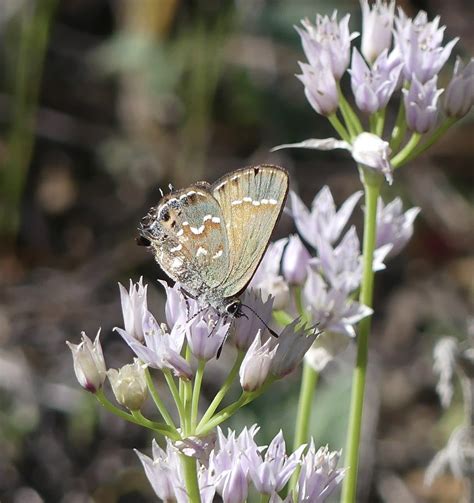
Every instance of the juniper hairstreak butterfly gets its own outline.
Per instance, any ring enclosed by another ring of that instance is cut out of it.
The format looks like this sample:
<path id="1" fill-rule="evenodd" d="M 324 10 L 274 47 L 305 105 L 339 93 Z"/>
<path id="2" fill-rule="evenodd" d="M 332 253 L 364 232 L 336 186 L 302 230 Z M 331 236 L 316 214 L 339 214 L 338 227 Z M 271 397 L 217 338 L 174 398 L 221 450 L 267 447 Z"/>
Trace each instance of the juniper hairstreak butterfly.
<path id="1" fill-rule="evenodd" d="M 185 189 L 172 192 L 161 199 L 157 206 L 152 208 L 141 222 L 139 244 L 151 247 L 158 263 L 170 278 L 180 283 L 184 292 L 204 306 L 212 306 L 219 314 L 232 317 L 241 315 L 241 302 L 239 298 L 251 280 L 268 246 L 271 235 L 282 211 L 288 192 L 289 179 L 286 170 L 272 165 L 261 165 L 234 171 L 222 177 L 212 185 L 206 182 L 198 182 Z"/>

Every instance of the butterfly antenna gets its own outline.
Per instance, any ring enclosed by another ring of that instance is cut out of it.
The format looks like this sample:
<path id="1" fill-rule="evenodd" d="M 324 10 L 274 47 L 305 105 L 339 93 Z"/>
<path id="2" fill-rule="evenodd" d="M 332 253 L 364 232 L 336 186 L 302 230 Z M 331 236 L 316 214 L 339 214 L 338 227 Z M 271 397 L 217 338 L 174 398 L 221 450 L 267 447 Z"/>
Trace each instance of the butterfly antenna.
<path id="1" fill-rule="evenodd" d="M 272 330 L 269 326 L 253 308 L 248 305 L 244 304 L 240 304 L 243 306 L 241 307 L 245 307 L 251 311 L 262 323 L 267 329 L 273 337 L 278 338 L 279 336 L 278 332 L 277 334 L 273 329 Z"/>

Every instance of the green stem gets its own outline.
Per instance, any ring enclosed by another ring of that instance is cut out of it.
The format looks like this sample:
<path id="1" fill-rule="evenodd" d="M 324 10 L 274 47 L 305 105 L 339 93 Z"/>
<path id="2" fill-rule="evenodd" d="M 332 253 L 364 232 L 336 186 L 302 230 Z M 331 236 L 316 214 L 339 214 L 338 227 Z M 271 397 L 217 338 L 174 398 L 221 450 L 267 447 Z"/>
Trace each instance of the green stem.
<path id="1" fill-rule="evenodd" d="M 346 503 L 356 502 L 357 477 L 360 439 L 366 374 L 368 359 L 368 340 L 371 324 L 371 316 L 361 319 L 358 332 L 356 365 L 354 369 L 350 412 L 345 455 L 345 466 L 347 471 L 342 490 L 341 502 Z M 373 256 L 376 240 L 376 224 L 377 202 L 380 191 L 380 183 L 373 182 L 369 183 L 364 176 L 365 204 L 363 250 L 363 273 L 360 296 L 360 303 L 372 308 L 374 278 L 373 263 Z"/>
<path id="2" fill-rule="evenodd" d="M 176 430 L 175 424 L 164 403 L 159 396 L 159 395 L 153 381 L 148 366 L 145 371 L 146 383 L 151 396 L 158 410 L 165 421 L 170 427 Z"/>
<path id="3" fill-rule="evenodd" d="M 442 123 L 422 145 L 419 145 L 410 152 L 408 154 L 405 158 L 398 162 L 397 166 L 393 167 L 399 167 L 409 161 L 419 156 L 439 139 L 458 119 L 456 118 L 449 118 Z"/>
<path id="4" fill-rule="evenodd" d="M 212 401 L 204 415 L 197 426 L 197 430 L 207 423 L 207 421 L 211 418 L 230 388 L 240 368 L 240 366 L 245 355 L 243 351 L 239 351 L 237 355 L 233 366 L 228 375 L 221 388 Z"/>
<path id="5" fill-rule="evenodd" d="M 267 388 L 277 379 L 273 376 L 268 378 L 260 388 L 251 392 L 243 392 L 238 400 L 223 409 L 205 423 L 201 422 L 196 431 L 196 435 L 202 436 L 206 434 L 233 415 L 241 408 L 254 400 L 267 390 Z"/>
<path id="6" fill-rule="evenodd" d="M 268 503 L 270 500 L 270 495 L 261 494 L 260 497 L 260 503 Z"/>
<path id="7" fill-rule="evenodd" d="M 191 427 L 192 405 L 192 384 L 190 380 L 185 380 L 180 390 L 180 395 L 182 399 L 184 410 L 184 432 L 186 436 L 191 434 Z M 188 344 L 186 344 L 185 354 L 187 363 L 191 363 L 192 354 L 190 348 Z"/>
<path id="8" fill-rule="evenodd" d="M 343 94 L 340 87 L 340 85 L 338 82 L 339 99 L 340 109 L 349 131 L 352 139 L 364 131 L 361 123 L 358 117 L 349 103 L 348 103 Z"/>
<path id="9" fill-rule="evenodd" d="M 180 436 L 176 430 L 165 424 L 151 421 L 147 419 L 138 411 L 131 412 L 131 414 L 113 405 L 106 397 L 103 390 L 99 390 L 94 395 L 97 400 L 106 410 L 127 421 L 145 427 L 176 440 L 180 439 Z"/>
<path id="10" fill-rule="evenodd" d="M 6 161 L 0 172 L 0 230 L 11 238 L 16 237 L 20 220 L 20 204 L 28 173 L 28 169 L 32 155 L 35 137 L 36 113 L 45 57 L 48 43 L 51 25 L 57 5 L 57 0 L 44 0 L 21 9 L 18 18 L 11 21 L 15 31 L 12 35 L 18 36 L 13 42 L 18 50 L 11 50 L 7 62 L 7 72 L 13 72 L 11 85 L 12 103 L 12 111 L 10 119 L 11 128 L 8 136 Z M 14 26 L 17 21 L 19 26 Z"/>
<path id="11" fill-rule="evenodd" d="M 390 147 L 393 153 L 398 151 L 403 140 L 406 132 L 406 122 L 404 102 L 403 97 L 400 101 L 398 112 L 392 132 L 392 137 L 390 143 Z"/>
<path id="12" fill-rule="evenodd" d="M 414 150 L 416 146 L 417 146 L 421 139 L 421 134 L 417 133 L 413 133 L 406 145 L 400 150 L 400 152 L 391 159 L 391 163 L 394 170 L 405 163 Z"/>
<path id="13" fill-rule="evenodd" d="M 290 315 L 283 310 L 274 310 L 272 314 L 273 320 L 279 325 L 284 327 L 291 323 L 293 319 Z"/>
<path id="14" fill-rule="evenodd" d="M 342 139 L 349 143 L 351 142 L 351 136 L 345 127 L 341 122 L 335 113 L 333 114 L 332 114 L 327 117 L 329 121 L 333 127 L 337 132 Z"/>
<path id="15" fill-rule="evenodd" d="M 172 396 L 175 402 L 178 412 L 180 420 L 180 425 L 183 429 L 185 425 L 185 420 L 186 418 L 184 406 L 182 401 L 177 387 L 173 377 L 169 369 L 163 369 L 162 371 L 169 388 Z"/>
<path id="16" fill-rule="evenodd" d="M 206 362 L 205 360 L 200 360 L 197 368 L 194 382 L 194 386 L 192 395 L 191 418 L 191 426 L 193 429 L 196 427 L 197 421 L 199 401 L 201 388 Z"/>
<path id="17" fill-rule="evenodd" d="M 385 121 L 386 110 L 385 108 L 383 109 L 378 111 L 372 116 L 373 118 L 373 126 L 371 127 L 371 131 L 378 136 L 381 137 L 383 136 L 383 133 Z"/>
<path id="18" fill-rule="evenodd" d="M 305 443 L 307 443 L 309 439 L 309 427 L 311 416 L 311 412 L 314 394 L 315 389 L 318 381 L 319 373 L 312 368 L 306 361 L 304 361 L 302 379 L 298 404 L 294 442 L 294 450 Z M 291 478 L 290 483 L 290 491 L 294 491 L 299 475 L 300 470 L 298 466 Z"/>
<path id="19" fill-rule="evenodd" d="M 201 501 L 197 473 L 196 459 L 192 457 L 189 457 L 181 453 L 181 463 L 183 468 L 183 472 L 186 488 L 187 495 L 189 503 L 200 503 Z"/>

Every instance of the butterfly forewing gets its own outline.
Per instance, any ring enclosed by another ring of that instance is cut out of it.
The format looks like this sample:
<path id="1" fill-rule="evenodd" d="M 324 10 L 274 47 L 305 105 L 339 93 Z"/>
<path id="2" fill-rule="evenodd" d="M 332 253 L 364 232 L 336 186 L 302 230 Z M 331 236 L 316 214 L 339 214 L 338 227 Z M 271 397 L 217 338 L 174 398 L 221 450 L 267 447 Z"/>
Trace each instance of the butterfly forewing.
<path id="1" fill-rule="evenodd" d="M 158 206 L 152 210 L 149 217 L 152 224 L 145 225 L 153 235 L 152 245 L 155 249 L 156 259 L 165 272 L 174 280 L 181 282 L 190 295 L 197 296 L 205 289 L 212 289 L 223 282 L 229 268 L 229 259 L 228 246 L 224 218 L 218 203 L 208 189 L 209 185 L 205 183 L 198 183 L 183 190 L 174 192 L 162 198 Z"/>
<path id="2" fill-rule="evenodd" d="M 217 181 L 212 187 L 212 193 L 219 204 L 226 226 L 226 231 L 229 250 L 229 266 L 226 277 L 222 281 L 221 287 L 223 297 L 229 297 L 240 294 L 250 281 L 264 254 L 276 223 L 280 215 L 287 196 L 289 181 L 286 171 L 278 167 L 267 165 L 263 165 L 235 171 Z"/>

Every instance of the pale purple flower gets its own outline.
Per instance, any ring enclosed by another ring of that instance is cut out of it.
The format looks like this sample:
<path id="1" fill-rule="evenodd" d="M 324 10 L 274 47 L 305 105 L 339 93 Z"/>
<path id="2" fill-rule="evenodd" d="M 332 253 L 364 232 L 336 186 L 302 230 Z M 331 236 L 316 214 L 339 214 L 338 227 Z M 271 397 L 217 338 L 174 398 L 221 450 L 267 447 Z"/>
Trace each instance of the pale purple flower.
<path id="1" fill-rule="evenodd" d="M 413 131 L 422 134 L 428 132 L 435 125 L 438 114 L 438 99 L 444 90 L 437 88 L 437 75 L 430 80 L 423 84 L 414 75 L 409 90 L 403 89 L 407 125 Z"/>
<path id="2" fill-rule="evenodd" d="M 358 50 L 355 47 L 352 54 L 351 73 L 351 84 L 356 103 L 359 109 L 363 112 L 368 114 L 372 114 L 386 107 L 393 93 L 397 86 L 403 65 L 401 62 L 395 67 L 391 68 L 388 63 L 388 57 L 386 49 L 379 55 L 371 68 L 366 63 Z"/>
<path id="3" fill-rule="evenodd" d="M 305 95 L 310 104 L 316 112 L 324 116 L 329 116 L 335 113 L 338 107 L 339 101 L 337 84 L 335 79 L 329 68 L 319 63 L 317 67 L 303 63 L 299 63 L 303 74 L 296 75 L 299 80 L 303 83 Z"/>
<path id="4" fill-rule="evenodd" d="M 282 490 L 299 464 L 299 460 L 306 445 L 301 446 L 293 453 L 289 456 L 286 455 L 286 447 L 281 429 L 268 447 L 264 455 L 260 452 L 255 450 L 251 451 L 247 456 L 249 459 L 249 474 L 256 489 L 260 494 L 271 495 Z"/>
<path id="5" fill-rule="evenodd" d="M 66 343 L 72 352 L 74 368 L 77 380 L 83 388 L 92 393 L 96 393 L 102 386 L 106 377 L 106 368 L 102 348 L 100 342 L 100 328 L 93 343 L 87 336 L 85 332 L 81 332 L 81 343 L 77 345 L 67 341 Z"/>
<path id="6" fill-rule="evenodd" d="M 305 354 L 311 346 L 317 335 L 316 331 L 314 326 L 308 327 L 304 325 L 299 327 L 301 320 L 298 318 L 284 328 L 280 335 L 276 344 L 277 350 L 273 358 L 271 368 L 271 373 L 278 378 L 284 377 L 292 372 L 301 362 Z"/>
<path id="7" fill-rule="evenodd" d="M 285 280 L 292 285 L 300 285 L 304 283 L 307 275 L 307 267 L 311 258 L 310 253 L 302 242 L 298 235 L 291 235 L 288 240 L 288 244 L 284 251 L 282 263 L 282 270 Z"/>
<path id="8" fill-rule="evenodd" d="M 444 94 L 443 106 L 445 114 L 450 117 L 460 118 L 467 114 L 474 104 L 474 58 L 472 58 L 464 68 L 461 58 L 458 57 L 455 64 L 452 78 Z"/>
<path id="9" fill-rule="evenodd" d="M 274 300 L 272 296 L 267 296 L 265 302 L 259 289 L 248 288 L 241 298 L 243 316 L 237 318 L 233 320 L 234 328 L 231 339 L 231 343 L 240 350 L 247 351 L 254 340 L 257 333 L 260 330 L 264 331 L 265 327 L 263 323 L 269 324 L 271 320 Z M 258 313 L 258 317 L 253 313 Z"/>
<path id="10" fill-rule="evenodd" d="M 212 482 L 215 486 L 218 493 L 222 494 L 225 482 L 231 475 L 232 468 L 238 461 L 247 477 L 248 471 L 248 457 L 254 456 L 250 453 L 259 449 L 254 439 L 255 435 L 260 429 L 255 423 L 251 428 L 245 427 L 240 434 L 236 437 L 235 431 L 229 429 L 227 438 L 219 427 L 217 429 L 217 439 L 216 446 L 210 454 L 209 459 L 209 471 Z M 242 456 L 245 452 L 248 456 Z"/>
<path id="11" fill-rule="evenodd" d="M 277 348 L 273 347 L 272 340 L 268 338 L 262 345 L 261 335 L 260 330 L 249 348 L 243 360 L 239 371 L 240 383 L 244 391 L 254 391 L 262 386 L 268 376 L 272 362 L 276 352 Z"/>
<path id="12" fill-rule="evenodd" d="M 360 284 L 362 273 L 362 265 L 359 239 L 356 233 L 355 227 L 351 227 L 344 236 L 339 244 L 334 249 L 325 239 L 318 239 L 318 256 L 311 260 L 312 266 L 316 268 L 327 280 L 332 287 L 347 292 L 355 290 Z"/>
<path id="13" fill-rule="evenodd" d="M 300 474 L 297 485 L 298 503 L 323 503 L 344 479 L 345 469 L 338 469 L 337 466 L 341 453 L 336 451 L 330 452 L 327 446 L 316 450 L 313 439 L 307 453 L 303 456 Z"/>
<path id="14" fill-rule="evenodd" d="M 288 285 L 280 274 L 280 267 L 283 251 L 289 239 L 283 238 L 270 244 L 266 252 L 249 285 L 251 288 L 260 290 L 262 298 L 273 297 L 273 309 L 284 309 L 289 302 L 289 289 Z M 240 322 L 241 318 L 236 321 Z"/>
<path id="15" fill-rule="evenodd" d="M 362 32 L 361 51 L 368 62 L 372 63 L 385 50 L 389 50 L 392 40 L 392 32 L 394 17 L 395 1 L 386 2 L 377 0 L 370 6 L 368 0 L 361 0 L 362 18 Z"/>
<path id="16" fill-rule="evenodd" d="M 420 212 L 420 208 L 416 207 L 411 208 L 403 213 L 403 205 L 401 199 L 397 197 L 385 206 L 381 198 L 378 199 L 377 210 L 376 248 L 380 248 L 387 245 L 392 245 L 388 256 L 394 256 L 398 254 L 412 237 L 414 230 L 414 223 L 415 219 Z"/>
<path id="17" fill-rule="evenodd" d="M 391 184 L 393 180 L 392 173 L 392 167 L 390 163 L 390 158 L 391 150 L 388 143 L 373 133 L 363 132 L 356 137 L 352 144 L 352 156 L 355 161 L 384 175 L 388 183 Z"/>
<path id="18" fill-rule="evenodd" d="M 247 474 L 242 465 L 240 459 L 234 462 L 229 472 L 224 475 L 223 486 L 221 494 L 223 503 L 243 503 L 247 500 L 248 490 L 248 485 Z"/>
<path id="19" fill-rule="evenodd" d="M 230 325 L 212 316 L 208 316 L 196 317 L 194 321 L 188 324 L 186 331 L 186 337 L 191 351 L 197 359 L 207 361 L 215 357 L 224 342 L 229 331 Z"/>
<path id="20" fill-rule="evenodd" d="M 317 248 L 318 236 L 332 244 L 338 240 L 354 209 L 362 194 L 362 190 L 351 195 L 342 205 L 339 210 L 336 210 L 336 206 L 330 190 L 328 186 L 324 186 L 316 195 L 313 200 L 310 212 L 306 207 L 296 193 L 290 192 L 291 207 L 292 215 L 299 233 L 313 248 Z"/>
<path id="21" fill-rule="evenodd" d="M 154 438 L 152 444 L 152 458 L 134 449 L 142 464 L 146 475 L 153 489 L 158 497 L 165 502 L 170 503 L 177 500 L 176 488 L 180 487 L 184 488 L 181 473 L 181 468 L 178 456 L 171 443 L 167 438 L 167 447 L 165 452 L 158 444 Z"/>
<path id="22" fill-rule="evenodd" d="M 122 310 L 124 321 L 124 327 L 126 332 L 132 337 L 136 339 L 140 342 L 143 342 L 144 338 L 143 329 L 143 318 L 148 309 L 147 308 L 147 285 L 143 286 L 143 278 L 141 277 L 138 283 L 134 284 L 131 279 L 128 293 L 125 288 L 119 283 Z"/>
<path id="23" fill-rule="evenodd" d="M 327 281 L 334 288 L 344 292 L 348 293 L 358 288 L 362 277 L 363 259 L 361 254 L 360 243 L 355 227 L 351 227 L 336 247 L 331 246 L 328 242 L 321 238 L 318 239 L 318 256 L 311 259 L 310 263 L 312 268 L 317 270 Z M 385 269 L 384 260 L 392 247 L 391 243 L 380 247 L 374 252 L 373 263 L 373 270 L 376 272 Z"/>
<path id="24" fill-rule="evenodd" d="M 327 16 L 322 16 L 318 14 L 316 18 L 316 24 L 313 25 L 308 19 L 302 20 L 303 29 L 295 27 L 301 37 L 303 49 L 310 65 L 316 69 L 327 68 L 331 71 L 335 79 L 338 80 L 342 77 L 349 63 L 351 41 L 358 36 L 358 33 L 350 33 L 349 26 L 350 15 L 346 15 L 338 23 L 337 16 L 337 11 L 334 11 L 331 17 Z"/>
<path id="25" fill-rule="evenodd" d="M 411 81 L 414 77 L 422 84 L 427 82 L 437 75 L 448 59 L 454 46 L 457 42 L 458 38 L 453 39 L 443 47 L 443 37 L 446 26 L 439 27 L 440 18 L 438 15 L 433 21 L 429 22 L 426 12 L 420 11 L 414 19 L 408 18 L 404 13 L 400 7 L 395 22 L 396 28 L 394 34 L 396 46 L 404 62 L 404 74 L 406 80 Z"/>
<path id="26" fill-rule="evenodd" d="M 355 337 L 355 331 L 353 326 L 361 320 L 372 313 L 372 309 L 357 302 L 350 299 L 348 292 L 328 286 L 318 272 L 314 271 L 310 271 L 305 285 L 303 289 L 303 297 L 305 309 L 312 314 L 312 319 L 318 322 L 318 327 L 321 331 L 334 332 L 344 334 L 350 337 Z"/>
<path id="27" fill-rule="evenodd" d="M 145 363 L 154 368 L 160 369 L 167 368 L 172 370 L 177 376 L 190 379 L 193 374 L 190 365 L 180 354 L 184 342 L 185 332 L 184 327 L 177 324 L 172 328 L 171 333 L 167 333 L 167 328 L 165 325 L 159 326 L 156 320 L 150 312 L 146 313 L 143 322 L 144 344 L 139 342 L 124 330 L 116 327 L 115 329 L 140 359 Z"/>
<path id="28" fill-rule="evenodd" d="M 191 313 L 197 312 L 198 308 L 198 305 L 196 301 L 192 299 L 185 298 L 181 290 L 181 286 L 179 283 L 175 283 L 173 287 L 170 287 L 167 282 L 163 281 L 158 281 L 165 289 L 166 299 L 165 310 L 165 314 L 167 326 L 171 329 L 178 323 L 182 325 L 188 321 L 188 314 Z"/>
<path id="29" fill-rule="evenodd" d="M 182 469 L 180 456 L 178 451 L 167 438 L 167 442 L 166 451 L 159 447 L 155 439 L 152 440 L 152 451 L 153 459 L 136 450 L 135 451 L 143 466 L 147 477 L 153 489 L 158 497 L 165 503 L 188 503 L 189 499 L 187 493 Z M 210 482 L 208 470 L 203 466 L 198 466 L 198 482 L 200 493 L 202 503 L 212 503 L 215 493 L 215 486 Z"/>
<path id="30" fill-rule="evenodd" d="M 147 397 L 148 390 L 146 382 L 145 371 L 146 365 L 142 364 L 139 359 L 135 358 L 133 364 L 129 364 L 122 366 L 119 370 L 111 369 L 107 370 L 107 375 L 117 402 L 129 409 L 133 411 L 141 409 Z"/>

